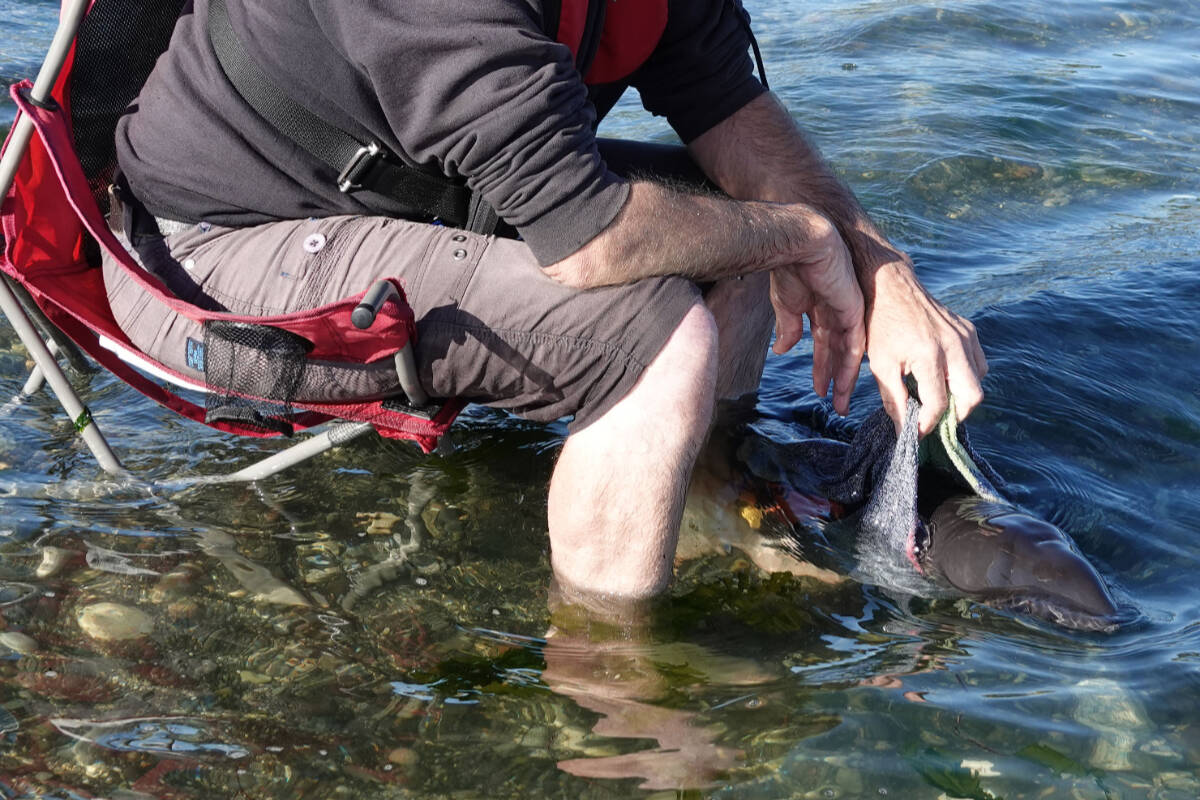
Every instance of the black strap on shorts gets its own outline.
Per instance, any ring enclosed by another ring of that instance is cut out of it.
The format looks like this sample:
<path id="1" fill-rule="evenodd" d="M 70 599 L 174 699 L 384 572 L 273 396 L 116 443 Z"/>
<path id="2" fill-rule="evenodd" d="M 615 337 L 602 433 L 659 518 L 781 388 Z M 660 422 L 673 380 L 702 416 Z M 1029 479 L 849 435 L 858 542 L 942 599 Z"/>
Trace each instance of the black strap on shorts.
<path id="1" fill-rule="evenodd" d="M 209 5 L 208 34 L 222 70 L 239 95 L 265 120 L 281 134 L 335 171 L 338 189 L 346 194 L 365 189 L 394 199 L 415 214 L 438 220 L 447 225 L 485 234 L 495 233 L 500 219 L 488 203 L 461 183 L 408 165 L 377 141 L 363 142 L 320 118 L 282 91 L 247 53 L 233 29 L 224 0 L 211 0 Z"/>

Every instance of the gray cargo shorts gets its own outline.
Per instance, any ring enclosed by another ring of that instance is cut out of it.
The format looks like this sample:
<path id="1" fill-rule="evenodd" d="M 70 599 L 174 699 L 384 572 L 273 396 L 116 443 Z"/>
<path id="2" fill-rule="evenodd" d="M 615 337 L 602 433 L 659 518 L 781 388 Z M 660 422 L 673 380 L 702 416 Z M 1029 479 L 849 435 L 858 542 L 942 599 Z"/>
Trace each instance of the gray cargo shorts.
<path id="1" fill-rule="evenodd" d="M 362 292 L 382 277 L 399 279 L 417 321 L 416 357 L 423 386 L 432 397 L 459 397 L 543 422 L 573 415 L 572 431 L 602 415 L 628 392 L 691 307 L 702 299 L 698 286 L 680 277 L 648 279 L 628 286 L 583 290 L 569 289 L 546 277 L 524 243 L 434 225 L 381 217 L 341 216 L 270 223 L 246 228 L 227 228 L 202 224 L 184 227 L 154 245 L 140 247 L 143 266 L 160 277 L 175 295 L 200 307 L 240 314 L 271 315 L 312 308 Z M 201 326 L 153 300 L 107 256 L 103 268 L 109 302 L 117 322 L 136 347 L 170 368 L 201 381 L 203 375 L 188 349 L 204 339 Z M 348 368 L 343 378 L 301 388 L 298 402 L 373 398 L 398 389 L 390 358 L 380 363 Z"/>

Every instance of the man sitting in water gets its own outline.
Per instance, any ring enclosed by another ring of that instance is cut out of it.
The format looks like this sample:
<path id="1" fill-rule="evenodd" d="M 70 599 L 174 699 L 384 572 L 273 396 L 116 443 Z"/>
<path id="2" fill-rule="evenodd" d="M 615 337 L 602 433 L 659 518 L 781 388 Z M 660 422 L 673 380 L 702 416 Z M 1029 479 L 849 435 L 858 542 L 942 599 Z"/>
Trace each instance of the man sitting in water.
<path id="1" fill-rule="evenodd" d="M 776 353 L 799 342 L 807 315 L 813 342 L 813 387 L 845 414 L 865 350 L 888 413 L 898 420 L 906 399 L 903 375 L 912 372 L 923 389 L 922 432 L 932 429 L 953 391 L 962 417 L 980 402 L 986 363 L 972 325 L 935 301 L 917 281 L 909 258 L 890 244 L 804 138 L 782 105 L 752 74 L 749 27 L 737 0 L 660 0 L 629 4 L 582 0 L 456 0 L 345 4 L 194 0 L 138 99 L 118 126 L 117 146 L 127 187 L 149 213 L 130 230 L 146 265 L 186 300 L 239 313 L 265 314 L 311 307 L 362 291 L 382 276 L 400 279 L 418 321 L 417 355 L 422 383 L 434 397 L 462 397 L 542 421 L 574 416 L 549 491 L 549 529 L 555 578 L 568 590 L 637 598 L 660 592 L 669 583 L 684 493 L 718 398 L 734 398 L 756 390 L 774 318 Z M 233 87 L 216 56 L 209 28 L 228 27 L 270 86 L 258 93 L 287 98 L 358 141 L 380 144 L 388 161 L 424 171 L 434 190 L 360 188 L 301 145 Z M 177 370 L 195 372 L 187 342 L 201 337 L 190 322 L 146 301 L 139 289 L 109 264 L 105 273 L 114 314 L 135 343 Z M 597 141 L 595 125 L 628 84 L 637 88 L 648 111 L 665 116 L 687 147 L 683 169 L 668 165 L 684 153 L 659 147 L 618 164 L 617 148 Z M 430 201 L 447 178 L 470 188 L 473 210 L 491 208 L 520 238 L 487 235 L 489 226 L 432 213 Z M 653 175 L 700 174 L 722 191 L 694 191 Z M 154 220 L 166 240 L 144 232 Z"/>

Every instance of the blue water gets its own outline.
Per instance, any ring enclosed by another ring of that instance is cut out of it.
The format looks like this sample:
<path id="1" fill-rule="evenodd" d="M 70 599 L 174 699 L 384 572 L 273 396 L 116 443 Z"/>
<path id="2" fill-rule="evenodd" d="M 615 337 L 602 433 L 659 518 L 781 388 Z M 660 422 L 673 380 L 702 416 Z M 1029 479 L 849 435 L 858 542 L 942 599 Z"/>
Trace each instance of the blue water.
<path id="1" fill-rule="evenodd" d="M 992 368 L 970 434 L 1018 503 L 1064 528 L 1138 617 L 1114 635 L 1066 633 L 964 601 L 905 599 L 873 585 L 766 576 L 736 549 L 703 551 L 681 565 L 674 593 L 652 627 L 615 641 L 555 619 L 561 635 L 548 638 L 545 483 L 564 432 L 477 409 L 458 424 L 455 453 L 423 459 L 402 446 L 370 441 L 250 488 L 151 490 L 106 480 L 78 443 L 50 397 L 38 397 L 0 420 L 0 630 L 0 655 L 0 797 L 612 797 L 833 798 L 1197 798 L 1200 794 L 1200 90 L 1200 5 L 1192 2 L 825 2 L 748 0 L 775 91 L 944 303 L 975 320 Z M 112 379 L 91 377 L 83 396 L 130 467 L 158 483 L 245 466 L 276 445 L 235 441 L 170 417 Z M 810 393 L 805 352 L 769 358 L 759 405 L 758 434 L 785 442 L 827 414 Z M 30 76 L 52 31 L 53 3 L 0 0 L 0 78 Z M 80 613 L 103 602 L 142 609 L 154 630 L 134 645 L 104 645 L 80 632 Z M 628 98 L 604 127 L 612 135 L 670 138 Z M 8 327 L 0 332 L 0 397 L 15 394 L 25 376 Z M 346 612 L 338 598 L 404 547 L 409 558 Z M 736 528 L 745 509 L 729 500 L 725 517 L 707 507 L 690 517 L 702 532 Z M 875 408 L 875 390 L 865 370 L 854 397 L 853 423 Z M 35 575 L 46 546 L 68 551 L 67 563 L 47 578 Z M 281 587 L 307 598 L 308 607 L 261 600 Z M 801 524 L 794 538 L 811 550 L 813 530 Z"/>

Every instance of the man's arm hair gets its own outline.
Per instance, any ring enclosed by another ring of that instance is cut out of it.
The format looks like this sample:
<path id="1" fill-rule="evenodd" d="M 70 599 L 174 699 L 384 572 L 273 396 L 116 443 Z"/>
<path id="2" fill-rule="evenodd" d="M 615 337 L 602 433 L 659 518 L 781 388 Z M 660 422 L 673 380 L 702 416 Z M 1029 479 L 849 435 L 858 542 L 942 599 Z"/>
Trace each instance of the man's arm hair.
<path id="1" fill-rule="evenodd" d="M 832 222 L 842 237 L 849 251 L 868 305 L 874 297 L 874 274 L 881 264 L 894 261 L 907 264 L 907 257 L 891 245 L 873 223 L 849 187 L 835 175 L 774 94 L 768 93 L 760 96 L 720 126 L 699 137 L 689 145 L 689 150 L 711 180 L 732 197 L 780 203 L 804 203 L 812 205 Z M 789 155 L 784 162 L 778 158 L 782 143 Z"/>
<path id="2" fill-rule="evenodd" d="M 644 181 L 632 183 L 625 205 L 608 227 L 576 253 L 546 268 L 548 275 L 564 283 L 581 288 L 631 282 L 651 276 L 674 275 L 705 283 L 759 271 L 770 271 L 769 301 L 776 315 L 775 353 L 785 352 L 801 340 L 807 320 L 813 344 L 813 386 L 823 396 L 832 380 L 835 406 L 845 414 L 866 341 L 863 297 L 844 240 L 828 217 L 810 204 L 765 202 L 716 194 L 687 193 L 662 184 Z"/>
<path id="3" fill-rule="evenodd" d="M 572 287 L 585 288 L 633 282 L 647 277 L 675 275 L 698 281 L 713 281 L 819 258 L 831 248 L 841 246 L 837 230 L 824 215 L 808 205 L 737 201 L 717 195 L 692 192 L 658 182 L 636 181 L 631 184 L 628 201 L 611 224 L 584 247 L 544 270 L 550 277 Z"/>

